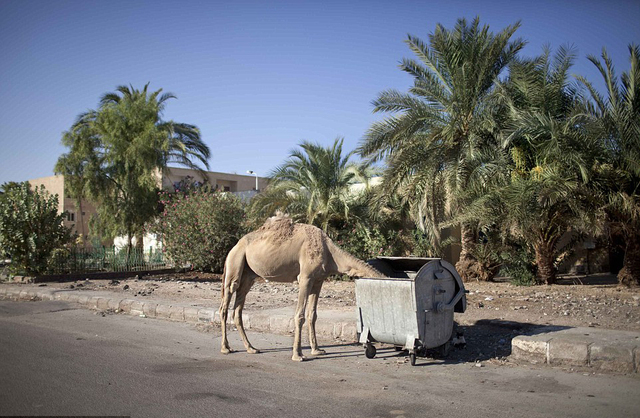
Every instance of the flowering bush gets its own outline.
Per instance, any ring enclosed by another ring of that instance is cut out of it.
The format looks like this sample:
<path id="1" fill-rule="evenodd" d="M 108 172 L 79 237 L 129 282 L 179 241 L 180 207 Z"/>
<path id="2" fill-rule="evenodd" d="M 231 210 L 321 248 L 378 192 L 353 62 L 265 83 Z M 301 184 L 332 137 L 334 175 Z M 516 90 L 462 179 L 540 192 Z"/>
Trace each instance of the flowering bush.
<path id="1" fill-rule="evenodd" d="M 159 219 L 152 229 L 161 237 L 163 244 L 163 251 L 178 265 L 191 264 L 194 269 L 222 272 L 226 255 L 245 232 L 244 225 L 245 211 L 242 202 L 233 194 L 221 192 L 211 192 L 201 189 L 197 189 L 186 193 L 179 193 L 172 194 L 161 191 L 160 200 L 164 207 Z"/>

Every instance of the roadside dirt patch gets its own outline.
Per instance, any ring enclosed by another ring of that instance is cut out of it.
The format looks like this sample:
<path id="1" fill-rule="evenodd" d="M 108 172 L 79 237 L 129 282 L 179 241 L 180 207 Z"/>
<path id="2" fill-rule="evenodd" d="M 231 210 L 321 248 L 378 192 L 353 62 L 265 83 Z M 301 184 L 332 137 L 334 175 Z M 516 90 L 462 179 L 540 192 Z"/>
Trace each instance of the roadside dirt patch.
<path id="1" fill-rule="evenodd" d="M 640 290 L 616 286 L 614 276 L 599 275 L 586 277 L 568 277 L 561 280 L 561 284 L 550 286 L 546 285 L 529 287 L 515 286 L 505 281 L 491 283 L 481 282 L 470 282 L 465 284 L 467 291 L 467 311 L 463 314 L 456 314 L 456 322 L 465 326 L 472 325 L 480 321 L 509 322 L 524 324 L 603 328 L 634 331 L 640 331 Z M 47 283 L 47 287 L 81 290 L 105 290 L 122 293 L 130 297 L 156 299 L 173 299 L 217 307 L 220 302 L 221 285 L 220 276 L 216 274 L 191 272 L 152 276 L 136 279 L 112 280 L 84 280 L 67 283 L 61 282 Z M 267 282 L 259 279 L 254 285 L 248 295 L 245 309 L 252 310 L 277 308 L 295 305 L 298 295 L 298 285 Z M 324 283 L 320 296 L 319 309 L 350 309 L 355 307 L 354 282 L 330 280 Z"/>

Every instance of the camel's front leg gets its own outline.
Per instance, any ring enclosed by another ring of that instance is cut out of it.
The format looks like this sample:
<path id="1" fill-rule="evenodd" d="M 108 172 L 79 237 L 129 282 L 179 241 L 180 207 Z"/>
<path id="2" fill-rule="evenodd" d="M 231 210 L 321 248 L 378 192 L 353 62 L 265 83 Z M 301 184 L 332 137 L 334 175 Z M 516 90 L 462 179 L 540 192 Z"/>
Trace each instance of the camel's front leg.
<path id="1" fill-rule="evenodd" d="M 317 318 L 317 307 L 319 295 L 324 280 L 320 280 L 313 285 L 308 299 L 309 301 L 307 309 L 307 319 L 309 331 L 309 339 L 311 347 L 311 354 L 315 356 L 326 354 L 326 352 L 318 347 L 315 326 Z"/>
<path id="2" fill-rule="evenodd" d="M 301 335 L 302 329 L 305 319 L 305 313 L 307 301 L 310 291 L 310 281 L 308 276 L 302 277 L 300 274 L 299 279 L 299 293 L 297 306 L 294 319 L 295 325 L 295 329 L 293 350 L 292 361 L 303 361 L 304 359 L 301 346 Z"/>

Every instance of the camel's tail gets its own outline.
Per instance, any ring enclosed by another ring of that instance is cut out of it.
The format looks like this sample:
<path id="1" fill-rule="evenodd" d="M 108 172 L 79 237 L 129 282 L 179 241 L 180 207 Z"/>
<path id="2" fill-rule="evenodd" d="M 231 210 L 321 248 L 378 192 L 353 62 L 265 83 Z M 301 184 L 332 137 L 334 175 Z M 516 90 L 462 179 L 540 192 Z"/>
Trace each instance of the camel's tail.
<path id="1" fill-rule="evenodd" d="M 221 299 L 224 299 L 225 294 L 226 274 L 226 259 L 225 262 L 223 266 L 223 270 L 221 282 L 222 283 L 221 290 Z"/>

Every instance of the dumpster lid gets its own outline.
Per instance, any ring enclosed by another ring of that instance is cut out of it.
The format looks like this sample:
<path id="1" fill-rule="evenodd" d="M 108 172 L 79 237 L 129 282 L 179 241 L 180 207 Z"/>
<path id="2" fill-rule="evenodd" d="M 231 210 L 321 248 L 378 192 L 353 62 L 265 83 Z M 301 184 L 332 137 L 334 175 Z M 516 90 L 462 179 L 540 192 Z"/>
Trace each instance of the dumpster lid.
<path id="1" fill-rule="evenodd" d="M 406 273 L 416 273 L 427 263 L 434 260 L 440 260 L 439 258 L 417 257 L 395 257 L 381 256 L 368 261 L 368 263 L 383 273 L 390 277 L 399 278 L 406 278 L 410 276 Z"/>

